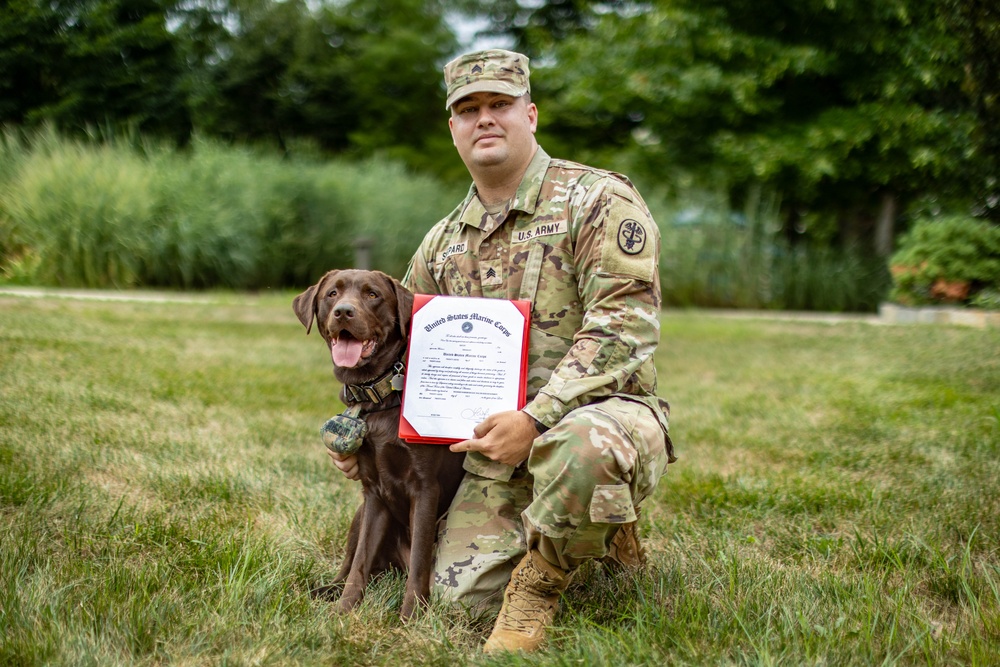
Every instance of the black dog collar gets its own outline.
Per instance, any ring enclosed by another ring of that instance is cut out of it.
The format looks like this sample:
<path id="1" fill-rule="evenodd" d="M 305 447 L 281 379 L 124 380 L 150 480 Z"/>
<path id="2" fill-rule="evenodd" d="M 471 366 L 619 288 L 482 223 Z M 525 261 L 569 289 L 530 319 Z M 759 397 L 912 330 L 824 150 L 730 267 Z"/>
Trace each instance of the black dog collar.
<path id="1" fill-rule="evenodd" d="M 388 372 L 380 377 L 368 383 L 360 384 L 350 384 L 344 385 L 344 393 L 345 403 L 369 402 L 381 403 L 395 392 L 402 391 L 405 369 L 405 364 L 401 360 L 396 362 Z"/>

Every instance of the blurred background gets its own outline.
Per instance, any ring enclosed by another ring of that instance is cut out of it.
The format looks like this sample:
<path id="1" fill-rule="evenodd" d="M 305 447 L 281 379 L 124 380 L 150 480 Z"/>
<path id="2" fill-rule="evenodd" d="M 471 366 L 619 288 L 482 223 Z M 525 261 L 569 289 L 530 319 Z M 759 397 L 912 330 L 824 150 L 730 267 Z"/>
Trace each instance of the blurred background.
<path id="1" fill-rule="evenodd" d="M 422 235 L 463 198 L 470 180 L 448 134 L 441 69 L 448 59 L 473 48 L 497 46 L 519 50 L 532 58 L 532 94 L 540 112 L 538 140 L 550 155 L 625 173 L 639 186 L 661 229 L 663 298 L 667 305 L 870 312 L 883 302 L 1000 308 L 1000 10 L 992 0 L 655 0 L 649 2 L 562 0 L 5 0 L 0 12 L 0 283 L 84 287 L 258 290 L 303 287 L 330 268 L 362 264 L 400 276 Z"/>

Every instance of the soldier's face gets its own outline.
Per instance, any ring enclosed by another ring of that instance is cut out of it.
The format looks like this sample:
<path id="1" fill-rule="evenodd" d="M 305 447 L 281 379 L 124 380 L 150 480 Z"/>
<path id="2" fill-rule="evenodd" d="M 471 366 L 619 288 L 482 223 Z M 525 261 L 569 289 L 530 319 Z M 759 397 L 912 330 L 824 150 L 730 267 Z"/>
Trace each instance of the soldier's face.
<path id="1" fill-rule="evenodd" d="M 474 177 L 483 170 L 523 170 L 531 159 L 536 145 L 534 136 L 537 126 L 537 108 L 524 97 L 514 97 L 499 93 L 481 92 L 472 94 L 457 101 L 452 107 L 449 125 L 454 143 L 460 155 Z"/>

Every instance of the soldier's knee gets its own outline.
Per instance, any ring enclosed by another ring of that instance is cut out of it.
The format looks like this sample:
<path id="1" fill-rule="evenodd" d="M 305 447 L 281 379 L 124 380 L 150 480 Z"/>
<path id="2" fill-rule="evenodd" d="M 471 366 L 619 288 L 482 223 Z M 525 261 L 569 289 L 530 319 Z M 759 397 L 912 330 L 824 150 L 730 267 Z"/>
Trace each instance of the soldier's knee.
<path id="1" fill-rule="evenodd" d="M 620 415 L 602 404 L 580 407 L 569 413 L 562 421 L 539 438 L 532 453 L 533 462 L 550 460 L 557 465 L 572 463 L 572 469 L 589 472 L 598 484 L 611 483 L 627 475 L 635 465 L 636 449 L 628 414 Z"/>

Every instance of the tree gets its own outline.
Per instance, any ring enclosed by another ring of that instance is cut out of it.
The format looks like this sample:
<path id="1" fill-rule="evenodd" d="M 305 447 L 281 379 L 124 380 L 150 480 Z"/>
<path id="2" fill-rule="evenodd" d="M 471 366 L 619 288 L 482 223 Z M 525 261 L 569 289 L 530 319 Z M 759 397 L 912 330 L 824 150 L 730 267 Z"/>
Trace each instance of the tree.
<path id="1" fill-rule="evenodd" d="M 599 12 L 629 4 L 623 0 L 544 0 L 526 3 L 516 0 L 460 0 L 456 3 L 465 13 L 486 20 L 486 27 L 480 31 L 480 36 L 504 37 L 511 40 L 511 48 L 531 57 L 544 55 L 557 43 L 573 35 L 584 34 L 593 27 Z"/>
<path id="2" fill-rule="evenodd" d="M 182 70 L 173 36 L 166 28 L 166 15 L 172 3 L 167 0 L 90 0 L 81 2 L 25 0 L 12 0 L 0 12 L 0 61 L 4 72 L 11 72 L 0 106 L 0 122 L 29 125 L 48 119 L 64 129 L 77 130 L 89 125 L 129 123 L 142 130 L 184 138 L 189 131 L 185 103 L 179 83 Z"/>
<path id="3" fill-rule="evenodd" d="M 978 164 L 982 165 L 977 177 L 973 182 L 977 188 L 978 213 L 1000 222 L 1000 149 L 1000 7 L 990 0 L 944 0 L 943 4 L 949 28 L 958 36 L 966 64 L 966 78 L 963 88 L 971 99 L 977 118 L 976 139 Z"/>
<path id="4" fill-rule="evenodd" d="M 326 151 L 369 155 L 379 151 L 406 159 L 409 163 L 427 167 L 441 163 L 441 155 L 452 148 L 440 140 L 447 135 L 443 118 L 440 66 L 455 47 L 455 38 L 445 22 L 443 4 L 435 0 L 354 0 L 312 8 L 303 0 L 289 0 L 236 9 L 216 62 L 207 64 L 206 93 L 197 101 L 196 122 L 206 133 L 247 140 L 267 139 L 285 148 L 291 138 L 310 139 Z"/>
<path id="5" fill-rule="evenodd" d="M 24 124 L 32 122 L 38 110 L 54 103 L 59 99 L 58 64 L 64 61 L 66 46 L 61 30 L 59 3 L 40 3 L 33 0 L 10 0 L 0 7 L 0 72 L 5 73 L 0 79 L 0 123 Z"/>
<path id="6" fill-rule="evenodd" d="M 227 5 L 224 11 L 214 15 L 198 14 L 194 24 L 210 42 L 189 48 L 189 52 L 196 55 L 207 54 L 202 61 L 206 67 L 200 94 L 193 100 L 196 126 L 206 134 L 247 141 L 269 140 L 284 149 L 287 136 L 295 136 L 298 121 L 285 84 L 287 73 L 302 41 L 301 37 L 311 26 L 312 18 L 304 0 L 288 0 L 287 2 L 235 3 Z M 215 21 L 232 24 L 221 33 L 210 24 Z"/>
<path id="7" fill-rule="evenodd" d="M 949 196 L 964 190 L 974 118 L 961 88 L 965 76 L 958 37 L 947 29 L 935 4 L 912 0 L 807 0 L 761 3 L 750 0 L 661 0 L 605 14 L 588 34 L 571 37 L 556 46 L 553 66 L 537 70 L 539 85 L 557 100 L 542 117 L 544 130 L 558 141 L 582 143 L 593 153 L 625 152 L 635 169 L 660 176 L 682 170 L 706 182 L 726 181 L 736 201 L 756 182 L 782 193 L 784 218 L 790 237 L 803 228 L 825 238 L 836 235 L 845 243 L 873 237 L 876 220 L 892 222 L 899 207 L 926 195 Z"/>

